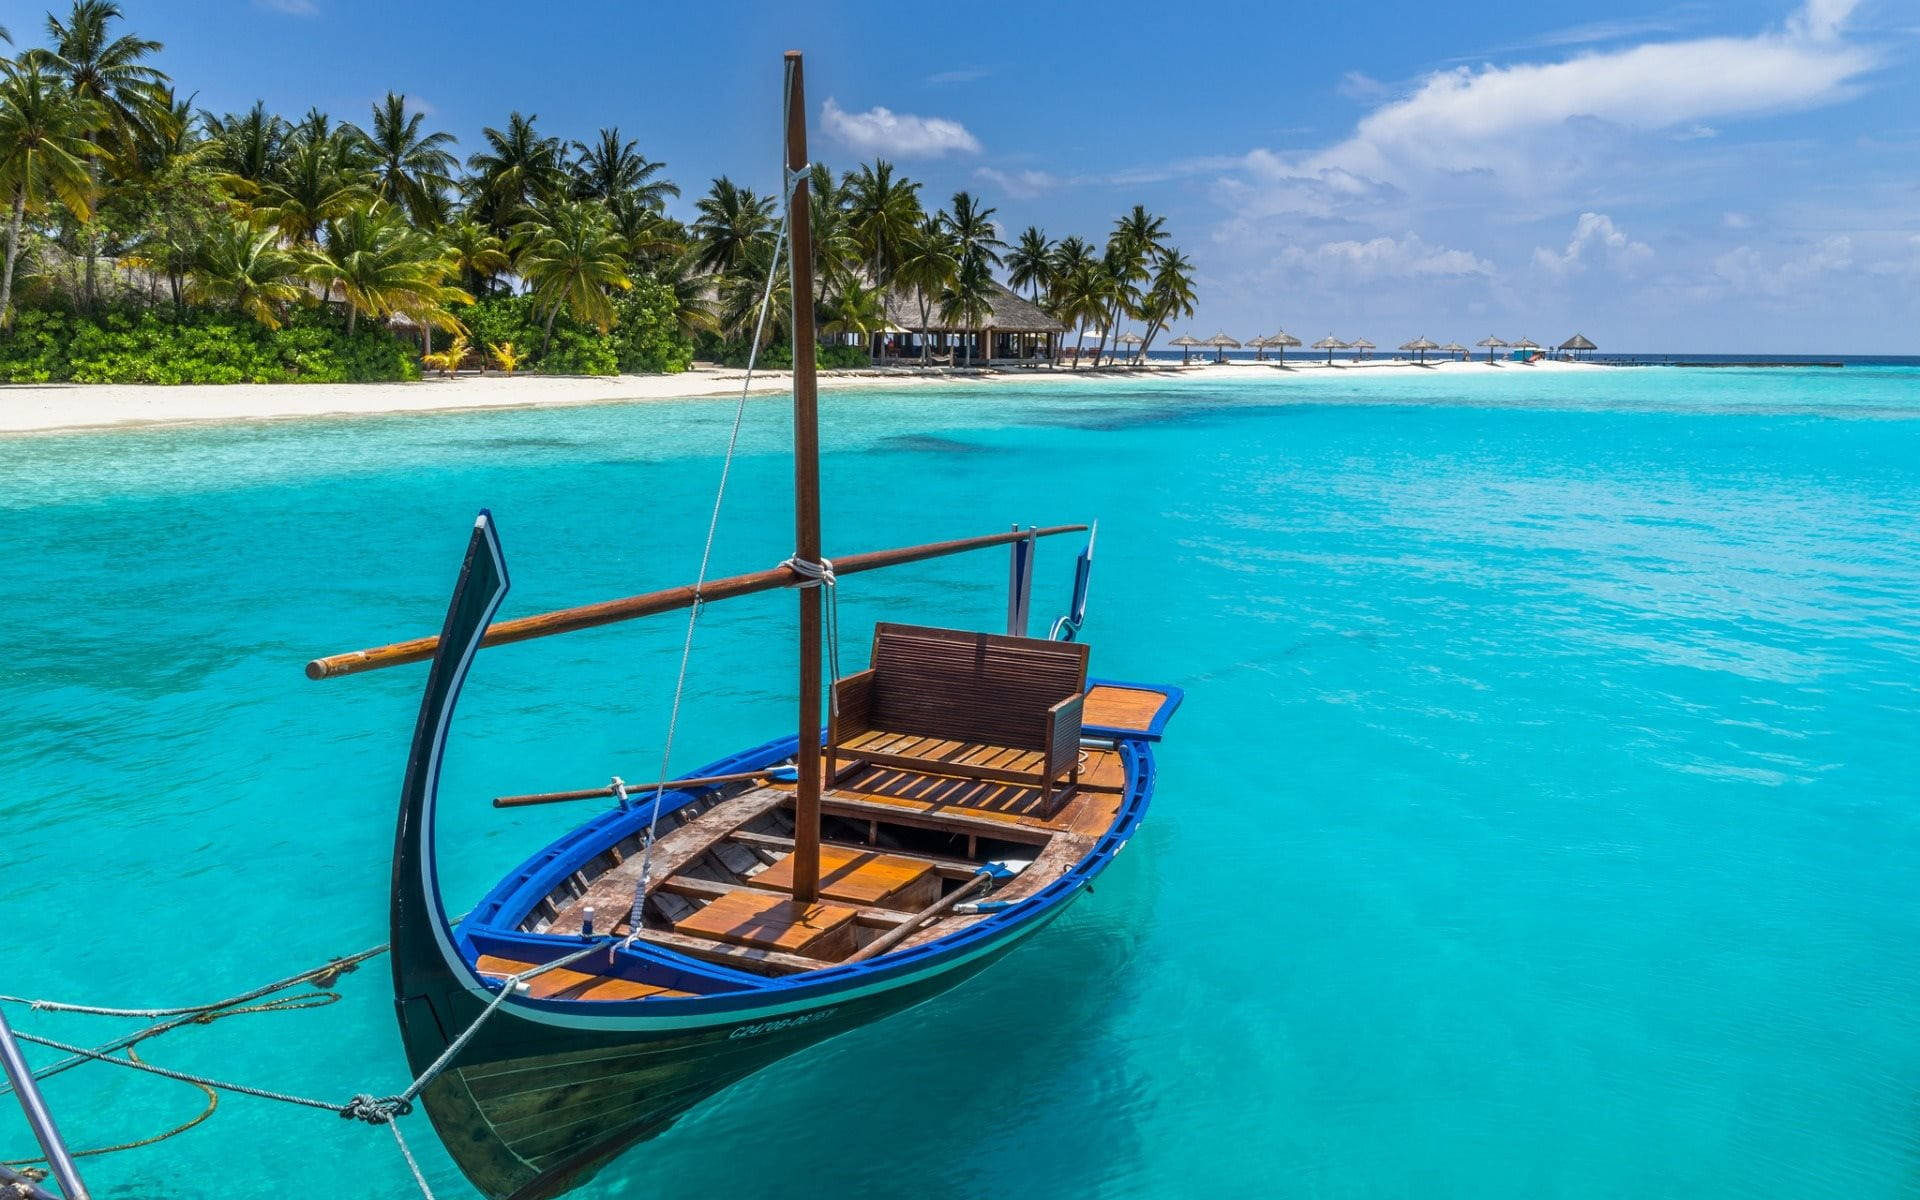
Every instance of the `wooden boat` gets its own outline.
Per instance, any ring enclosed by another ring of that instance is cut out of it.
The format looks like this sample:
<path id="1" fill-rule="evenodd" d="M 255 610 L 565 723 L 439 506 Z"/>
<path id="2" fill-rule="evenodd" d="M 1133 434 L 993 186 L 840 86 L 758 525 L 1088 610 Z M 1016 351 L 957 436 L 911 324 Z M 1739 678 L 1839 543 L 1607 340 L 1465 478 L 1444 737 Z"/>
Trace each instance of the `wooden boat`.
<path id="1" fill-rule="evenodd" d="M 509 576 L 492 515 L 477 518 L 440 635 L 314 661 L 313 678 L 431 659 L 404 782 L 395 845 L 391 910 L 394 986 L 403 1044 L 431 1121 L 464 1174 L 488 1197 L 533 1200 L 565 1192 L 714 1092 L 808 1045 L 907 1008 L 967 979 L 1043 929 L 1112 862 L 1142 820 L 1155 787 L 1154 748 L 1181 697 L 1177 689 L 1089 678 L 1089 647 L 1072 639 L 1083 614 L 1092 543 L 1079 559 L 1072 612 L 1049 638 L 1025 637 L 1035 541 L 1085 527 L 1030 529 L 839 558 L 830 571 L 820 568 L 815 383 L 805 366 L 795 374 L 797 556 L 779 568 L 496 624 Z M 440 898 L 433 844 L 438 781 L 457 699 L 481 648 L 807 583 L 798 589 L 801 660 L 796 731 L 710 764 L 686 779 L 497 799 L 499 805 L 602 798 L 614 803 L 513 870 L 456 926 Z M 1012 548 L 1007 635 L 884 624 L 874 630 L 871 666 L 831 683 L 832 718 L 822 731 L 822 580 L 992 546 Z M 791 52 L 786 60 L 793 296 L 811 298 L 801 63 Z M 795 362 L 813 363 L 811 311 L 794 319 Z"/>

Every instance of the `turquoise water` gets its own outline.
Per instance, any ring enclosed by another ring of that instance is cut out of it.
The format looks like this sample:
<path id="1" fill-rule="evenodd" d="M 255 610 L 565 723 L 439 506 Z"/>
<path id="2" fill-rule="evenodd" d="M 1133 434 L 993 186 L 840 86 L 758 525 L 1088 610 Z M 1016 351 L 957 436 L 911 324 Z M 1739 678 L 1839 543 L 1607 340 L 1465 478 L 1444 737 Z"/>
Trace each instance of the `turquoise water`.
<path id="1" fill-rule="evenodd" d="M 726 1093 L 581 1194 L 633 1198 L 755 1188 L 806 1196 L 1920 1197 L 1920 794 L 1913 763 L 1920 674 L 1920 370 L 1889 369 L 1292 379 L 1285 383 L 1061 385 L 828 395 L 828 548 L 850 550 L 1096 516 L 1102 529 L 1088 633 L 1098 672 L 1187 687 L 1148 825 L 1091 898 L 1007 962 L 934 1003 L 825 1045 Z M 0 991 L 137 1006 L 207 1000 L 383 938 L 391 813 L 420 679 L 417 670 L 309 684 L 306 658 L 434 628 L 475 508 L 496 510 L 516 575 L 510 614 L 641 590 L 691 577 L 729 407 L 705 403 L 335 421 L 0 441 L 0 819 L 6 851 Z M 650 776 L 681 632 L 673 618 L 488 652 L 462 708 L 441 836 L 456 907 L 579 814 L 489 809 L 485 796 Z M 328 1116 L 230 1097 L 209 1124 L 157 1147 L 85 1163 L 97 1196 L 266 1198 L 330 1190 L 403 1197 L 410 1186 L 387 1135 Z M 149 1043 L 149 1059 L 334 1099 L 404 1083 L 382 963 L 348 978 L 334 1007 L 230 1020 Z M 679 766 L 777 734 L 788 716 L 788 602 L 772 596 L 709 609 Z M 856 660 L 876 616 L 993 626 L 1002 611 L 1005 561 L 995 553 L 848 580 L 841 617 Z M 782 408 L 755 402 L 716 568 L 765 567 L 791 550 Z M 76 1146 L 120 1142 L 186 1119 L 203 1103 L 191 1087 L 93 1066 L 53 1081 L 49 1095 Z M 105 1040 L 119 1023 L 10 1010 L 16 1024 L 60 1038 Z M 469 1195 L 422 1123 L 412 1136 L 442 1198 Z M 1042 609 L 1064 602 L 1071 547 L 1042 549 Z M 30 1152 L 19 1121 L 0 1113 L 0 1158 Z"/>

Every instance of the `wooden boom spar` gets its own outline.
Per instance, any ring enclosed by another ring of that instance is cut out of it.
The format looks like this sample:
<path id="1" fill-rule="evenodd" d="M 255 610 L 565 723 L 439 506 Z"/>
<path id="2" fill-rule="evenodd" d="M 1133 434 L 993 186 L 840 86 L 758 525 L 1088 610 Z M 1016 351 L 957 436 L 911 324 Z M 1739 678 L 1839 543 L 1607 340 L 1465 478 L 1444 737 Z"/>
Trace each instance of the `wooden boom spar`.
<path id="1" fill-rule="evenodd" d="M 707 581 L 699 590 L 687 585 L 494 623 L 485 636 L 481 646 L 501 645 L 606 625 L 691 607 L 695 600 L 705 603 L 789 587 L 802 582 L 802 576 L 783 564 L 775 568 Z M 1087 525 L 1070 524 L 868 552 L 831 559 L 837 577 L 1009 544 L 1016 541 L 1086 531 Z M 429 660 L 439 646 L 437 635 L 317 658 L 306 664 L 307 677 L 318 680 Z"/>

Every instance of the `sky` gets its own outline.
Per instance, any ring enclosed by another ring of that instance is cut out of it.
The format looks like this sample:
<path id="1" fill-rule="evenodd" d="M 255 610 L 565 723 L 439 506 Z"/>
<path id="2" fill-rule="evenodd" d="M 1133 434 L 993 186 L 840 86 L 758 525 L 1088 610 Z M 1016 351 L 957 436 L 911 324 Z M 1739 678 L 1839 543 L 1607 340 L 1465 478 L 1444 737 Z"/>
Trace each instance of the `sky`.
<path id="1" fill-rule="evenodd" d="M 615 124 L 684 188 L 677 216 L 717 174 L 772 191 L 778 181 L 780 52 L 805 50 L 813 158 L 841 170 L 882 155 L 919 180 L 933 203 L 967 188 L 995 208 L 1008 240 L 1027 226 L 1099 239 L 1133 203 L 1165 216 L 1173 241 L 1195 261 L 1201 301 L 1190 330 L 1246 338 L 1284 328 L 1310 342 L 1329 333 L 1391 345 L 1420 335 L 1471 342 L 1488 335 L 1556 342 L 1580 330 L 1611 352 L 1920 353 L 1920 0 L 1572 3 L 1567 0 L 1380 0 L 1362 5 L 1104 3 L 1075 7 L 987 1 L 935 10 L 865 3 L 508 3 L 491 0 L 122 0 L 130 29 L 166 43 L 159 62 L 202 107 L 229 112 L 261 99 L 290 117 L 314 106 L 356 120 L 388 89 L 403 92 L 470 151 L 513 110 L 536 114 L 542 131 L 576 140 Z M 0 0 L 0 21 L 25 45 L 39 38 L 47 5 Z"/>

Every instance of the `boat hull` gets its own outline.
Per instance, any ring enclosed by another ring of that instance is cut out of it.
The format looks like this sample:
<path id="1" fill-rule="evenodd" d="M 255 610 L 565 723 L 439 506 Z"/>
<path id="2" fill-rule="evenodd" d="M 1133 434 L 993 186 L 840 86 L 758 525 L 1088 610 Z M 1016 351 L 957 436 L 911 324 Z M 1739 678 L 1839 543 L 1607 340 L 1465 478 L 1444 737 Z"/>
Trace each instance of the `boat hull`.
<path id="1" fill-rule="evenodd" d="M 932 974 L 852 997 L 826 997 L 813 1007 L 794 1012 L 790 1005 L 735 1008 L 709 1024 L 673 1029 L 570 1028 L 528 1019 L 506 1005 L 494 1013 L 449 1068 L 426 1089 L 422 1097 L 436 1131 L 471 1183 L 492 1200 L 540 1200 L 576 1188 L 621 1151 L 660 1134 L 699 1102 L 788 1055 L 922 1003 L 962 982 L 998 960 L 1046 922 L 1018 929 L 986 952 Z M 485 1003 L 463 988 L 412 998 L 399 1006 L 402 1028 L 415 1069 L 425 1069 L 449 1044 L 445 1032 L 463 1030 L 481 1017 Z"/>

